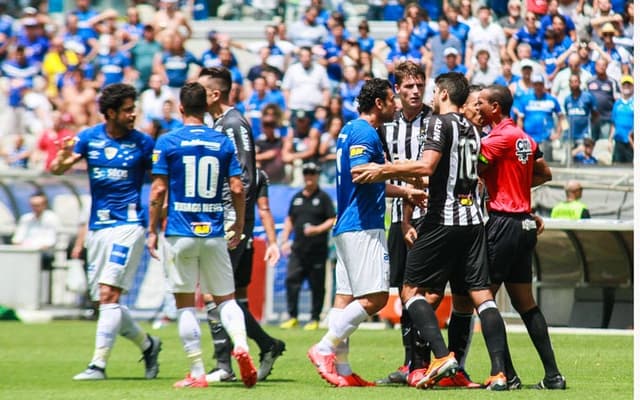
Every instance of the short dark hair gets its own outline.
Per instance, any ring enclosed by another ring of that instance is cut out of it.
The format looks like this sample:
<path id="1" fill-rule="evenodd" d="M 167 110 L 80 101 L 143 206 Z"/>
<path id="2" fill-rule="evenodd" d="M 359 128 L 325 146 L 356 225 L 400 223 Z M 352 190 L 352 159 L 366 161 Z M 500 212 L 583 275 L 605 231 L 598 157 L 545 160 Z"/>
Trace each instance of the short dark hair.
<path id="1" fill-rule="evenodd" d="M 273 112 L 274 115 L 279 126 L 280 123 L 281 125 L 282 119 L 282 110 L 278 104 L 274 103 L 267 103 L 261 110 L 263 115 L 268 111 Z"/>
<path id="2" fill-rule="evenodd" d="M 185 115 L 194 116 L 203 116 L 207 107 L 207 96 L 205 88 L 200 83 L 194 82 L 190 82 L 183 86 L 180 91 L 180 101 Z"/>
<path id="3" fill-rule="evenodd" d="M 99 109 L 100 113 L 106 116 L 108 110 L 111 109 L 118 111 L 126 99 L 136 100 L 137 94 L 136 90 L 132 85 L 120 83 L 115 83 L 106 86 L 103 90 L 98 101 L 99 103 Z"/>
<path id="4" fill-rule="evenodd" d="M 441 74 L 436 77 L 435 82 L 436 86 L 442 90 L 446 90 L 451 101 L 455 105 L 459 107 L 465 103 L 469 93 L 469 85 L 468 81 L 462 73 L 456 72 L 450 72 Z"/>
<path id="5" fill-rule="evenodd" d="M 213 78 L 221 93 L 221 97 L 225 100 L 227 100 L 231 89 L 232 83 L 232 79 L 230 71 L 224 67 L 208 67 L 200 69 L 199 77 L 207 76 Z"/>
<path id="6" fill-rule="evenodd" d="M 502 116 L 510 116 L 511 108 L 513 104 L 513 97 L 508 87 L 501 85 L 495 84 L 487 87 L 486 89 L 488 92 L 488 99 L 489 103 L 497 103 L 500 107 Z"/>
<path id="7" fill-rule="evenodd" d="M 375 105 L 375 100 L 378 98 L 386 102 L 388 91 L 386 90 L 391 88 L 391 84 L 388 80 L 379 78 L 374 78 L 365 82 L 357 98 L 358 102 L 358 112 L 368 112 L 372 110 Z"/>
<path id="8" fill-rule="evenodd" d="M 398 85 L 401 85 L 403 81 L 407 78 L 412 77 L 420 77 L 424 82 L 425 78 L 425 73 L 424 69 L 420 67 L 417 63 L 409 60 L 400 63 L 394 68 L 394 72 L 395 80 Z"/>
<path id="9" fill-rule="evenodd" d="M 473 85 L 469 85 L 469 91 L 470 95 L 472 93 L 478 92 L 484 89 L 485 87 L 485 85 L 481 84 L 471 84 Z"/>

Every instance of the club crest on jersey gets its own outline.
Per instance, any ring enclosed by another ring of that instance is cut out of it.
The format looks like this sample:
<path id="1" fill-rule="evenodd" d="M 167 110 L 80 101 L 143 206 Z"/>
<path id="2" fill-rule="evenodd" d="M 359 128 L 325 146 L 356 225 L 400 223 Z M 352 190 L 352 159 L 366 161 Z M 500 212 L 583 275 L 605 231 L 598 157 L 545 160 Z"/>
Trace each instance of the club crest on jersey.
<path id="1" fill-rule="evenodd" d="M 529 157 L 532 153 L 531 142 L 525 138 L 521 138 L 516 141 L 516 148 L 515 152 L 518 159 L 522 164 L 527 164 Z"/>
<path id="2" fill-rule="evenodd" d="M 115 157 L 118 152 L 118 149 L 114 147 L 107 147 L 105 148 L 104 149 L 105 156 L 108 160 L 112 160 Z"/>
<path id="3" fill-rule="evenodd" d="M 361 145 L 353 145 L 355 146 L 350 146 L 349 150 L 349 154 L 350 158 L 356 157 L 361 155 L 364 154 L 365 150 L 365 146 Z"/>

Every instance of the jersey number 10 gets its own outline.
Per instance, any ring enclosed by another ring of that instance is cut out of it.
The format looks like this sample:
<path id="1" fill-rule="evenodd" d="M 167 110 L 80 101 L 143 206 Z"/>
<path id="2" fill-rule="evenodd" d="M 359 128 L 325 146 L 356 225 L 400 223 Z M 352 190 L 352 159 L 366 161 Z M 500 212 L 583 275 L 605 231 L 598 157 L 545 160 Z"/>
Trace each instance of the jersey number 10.
<path id="1" fill-rule="evenodd" d="M 204 199 L 210 199 L 214 198 L 217 192 L 219 175 L 219 161 L 216 157 L 210 156 L 204 156 L 198 159 L 196 156 L 183 156 L 182 160 L 185 167 L 185 177 L 184 175 L 185 188 L 184 197 L 191 198 L 197 196 Z"/>

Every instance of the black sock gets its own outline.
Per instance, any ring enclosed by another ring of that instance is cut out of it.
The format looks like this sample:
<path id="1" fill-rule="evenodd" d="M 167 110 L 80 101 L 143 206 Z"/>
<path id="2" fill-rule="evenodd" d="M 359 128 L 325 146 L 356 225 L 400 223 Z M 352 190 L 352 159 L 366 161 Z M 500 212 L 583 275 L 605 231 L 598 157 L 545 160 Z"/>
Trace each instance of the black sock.
<path id="1" fill-rule="evenodd" d="M 548 327 L 545 319 L 539 308 L 536 305 L 534 308 L 524 313 L 520 314 L 523 321 L 526 327 L 530 337 L 537 351 L 545 369 L 545 377 L 549 378 L 560 374 L 556 362 L 548 331 Z"/>
<path id="2" fill-rule="evenodd" d="M 269 351 L 275 340 L 265 332 L 250 312 L 247 299 L 238 299 L 237 301 L 244 314 L 247 336 L 255 341 L 258 345 L 261 352 Z"/>
<path id="3" fill-rule="evenodd" d="M 460 368 L 464 368 L 466 357 L 470 346 L 473 330 L 472 321 L 473 317 L 473 313 L 461 313 L 454 310 L 451 315 L 448 327 L 448 347 L 450 351 L 454 352 L 456 360 L 458 361 Z"/>
<path id="4" fill-rule="evenodd" d="M 231 340 L 221 323 L 219 308 L 212 302 L 207 304 L 207 318 L 214 346 L 214 357 L 217 362 L 216 368 L 224 369 L 228 371 L 232 371 L 230 358 L 231 356 L 232 345 Z"/>
<path id="5" fill-rule="evenodd" d="M 485 309 L 479 313 L 481 323 L 482 331 L 491 362 L 491 376 L 495 375 L 501 372 L 505 372 L 505 362 L 506 336 L 506 332 L 503 320 L 497 308 L 491 307 Z"/>
<path id="6" fill-rule="evenodd" d="M 400 321 L 401 324 L 402 342 L 404 350 L 404 359 L 403 366 L 409 366 L 412 360 L 412 352 L 413 354 L 412 344 L 414 341 L 414 331 L 412 321 L 408 311 L 403 307 L 401 316 Z"/>
<path id="7" fill-rule="evenodd" d="M 435 357 L 440 358 L 445 357 L 449 353 L 439 328 L 437 319 L 434 311 L 432 307 L 426 300 L 419 299 L 412 302 L 407 309 L 409 312 L 417 335 L 425 341 L 428 342 Z"/>
<path id="8" fill-rule="evenodd" d="M 508 380 L 510 380 L 514 377 L 518 375 L 513 364 L 508 344 L 508 340 L 505 343 L 505 374 Z"/>

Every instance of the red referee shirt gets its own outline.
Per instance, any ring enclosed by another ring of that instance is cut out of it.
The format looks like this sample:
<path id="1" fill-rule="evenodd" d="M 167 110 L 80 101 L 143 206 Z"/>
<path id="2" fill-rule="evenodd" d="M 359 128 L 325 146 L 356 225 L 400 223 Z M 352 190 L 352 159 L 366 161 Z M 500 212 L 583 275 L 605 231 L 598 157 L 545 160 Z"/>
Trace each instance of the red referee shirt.
<path id="1" fill-rule="evenodd" d="M 531 213 L 531 205 L 530 194 L 535 156 L 537 149 L 537 143 L 514 123 L 513 119 L 507 118 L 494 127 L 487 136 L 482 139 L 480 161 L 490 166 L 482 175 L 489 195 L 489 201 L 486 208 L 490 211 L 509 213 Z"/>

